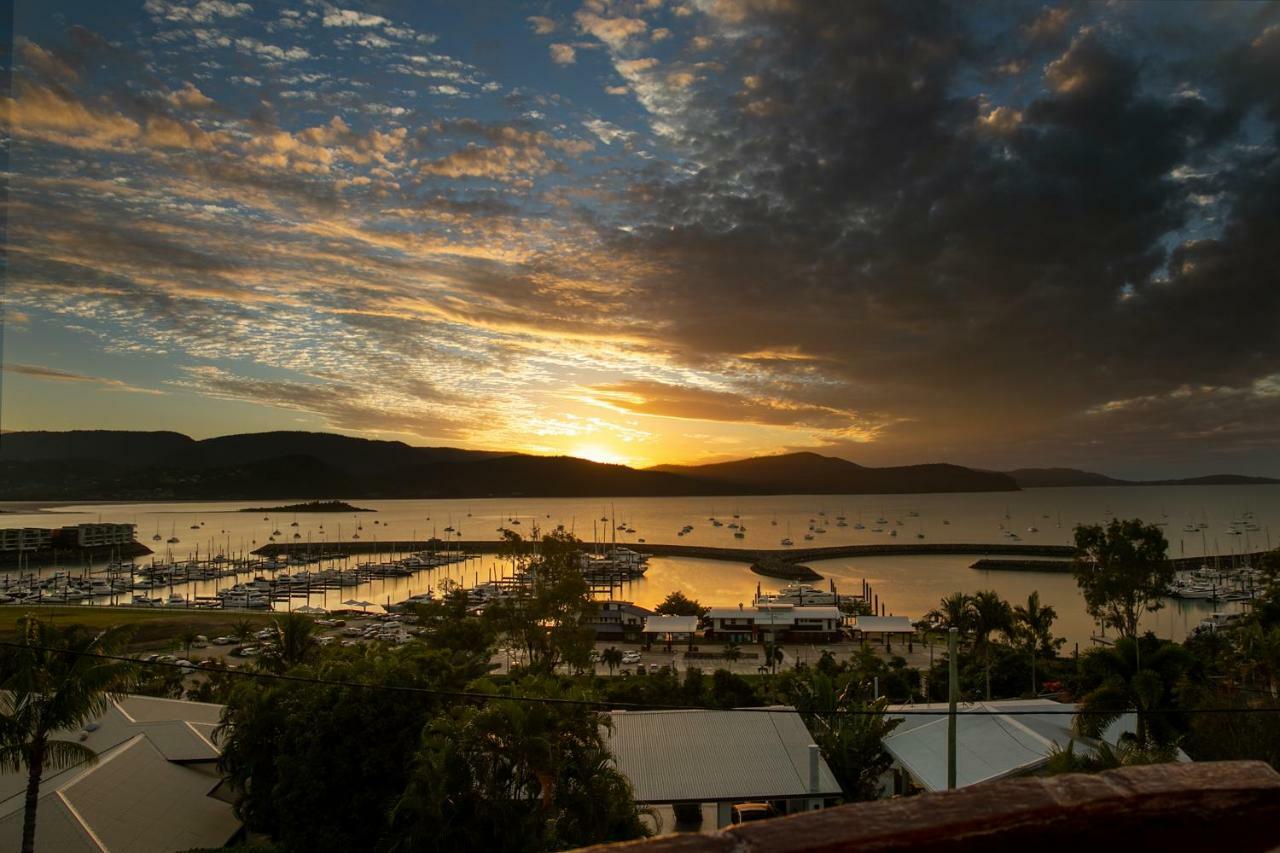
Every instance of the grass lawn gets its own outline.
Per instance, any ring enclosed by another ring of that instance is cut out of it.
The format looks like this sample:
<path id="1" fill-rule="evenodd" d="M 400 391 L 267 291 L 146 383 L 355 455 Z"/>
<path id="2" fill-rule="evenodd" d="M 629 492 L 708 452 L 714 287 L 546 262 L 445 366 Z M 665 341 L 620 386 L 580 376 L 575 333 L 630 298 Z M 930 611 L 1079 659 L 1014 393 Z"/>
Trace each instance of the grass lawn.
<path id="1" fill-rule="evenodd" d="M 29 613 L 58 625 L 80 625 L 93 630 L 121 624 L 134 626 L 134 635 L 130 646 L 135 649 L 158 648 L 168 641 L 178 638 L 187 628 L 210 637 L 230 633 L 234 624 L 244 618 L 258 627 L 268 624 L 273 614 L 187 610 L 162 608 L 114 608 L 102 606 L 35 606 L 7 605 L 0 608 L 0 639 L 10 639 L 17 635 L 17 621 Z"/>

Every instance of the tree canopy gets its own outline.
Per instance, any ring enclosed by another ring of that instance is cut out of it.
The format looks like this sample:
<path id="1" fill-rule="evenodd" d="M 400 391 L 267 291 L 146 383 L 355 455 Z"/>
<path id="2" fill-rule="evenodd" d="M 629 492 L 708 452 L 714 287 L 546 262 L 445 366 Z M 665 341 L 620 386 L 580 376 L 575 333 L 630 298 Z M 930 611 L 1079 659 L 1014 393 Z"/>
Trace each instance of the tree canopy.
<path id="1" fill-rule="evenodd" d="M 1106 525 L 1082 525 L 1075 528 L 1074 534 L 1076 553 L 1073 565 L 1073 573 L 1084 598 L 1089 614 L 1105 626 L 1114 628 L 1123 637 L 1137 637 L 1141 615 L 1159 609 L 1175 571 L 1167 556 L 1168 544 L 1159 526 L 1144 524 L 1140 519 L 1112 520 Z"/>

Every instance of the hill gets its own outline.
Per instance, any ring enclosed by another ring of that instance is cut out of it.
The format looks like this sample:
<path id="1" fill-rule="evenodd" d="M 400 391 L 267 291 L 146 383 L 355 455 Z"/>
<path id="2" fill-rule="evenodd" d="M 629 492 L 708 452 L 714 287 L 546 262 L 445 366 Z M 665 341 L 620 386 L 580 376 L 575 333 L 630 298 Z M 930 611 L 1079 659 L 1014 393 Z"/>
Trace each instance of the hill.
<path id="1" fill-rule="evenodd" d="M 1003 473 L 981 471 L 942 463 L 878 468 L 864 467 L 840 458 L 823 456 L 812 452 L 799 452 L 696 466 L 658 466 L 647 470 L 689 477 L 731 488 L 739 493 L 795 494 L 863 494 L 998 491 L 1018 490 L 1017 482 Z"/>
<path id="2" fill-rule="evenodd" d="M 0 500 L 136 500 L 326 498 L 336 495 L 351 498 L 451 498 L 525 496 L 566 497 L 945 492 L 1017 489 L 1006 475 L 941 464 L 875 469 L 812 453 L 785 454 L 706 466 L 665 466 L 643 470 L 574 458 L 426 447 L 322 433 L 276 432 L 224 436 L 197 441 L 177 433 L 81 432 L 15 432 L 0 436 Z"/>
<path id="3" fill-rule="evenodd" d="M 1125 480 L 1091 472 L 1067 468 L 1024 468 L 1003 472 L 1015 480 L 1021 488 L 1037 488 L 1099 486 L 1170 486 L 1193 485 L 1253 485 L 1276 484 L 1280 481 L 1272 478 L 1225 474 L 1187 478 L 1156 480 Z"/>

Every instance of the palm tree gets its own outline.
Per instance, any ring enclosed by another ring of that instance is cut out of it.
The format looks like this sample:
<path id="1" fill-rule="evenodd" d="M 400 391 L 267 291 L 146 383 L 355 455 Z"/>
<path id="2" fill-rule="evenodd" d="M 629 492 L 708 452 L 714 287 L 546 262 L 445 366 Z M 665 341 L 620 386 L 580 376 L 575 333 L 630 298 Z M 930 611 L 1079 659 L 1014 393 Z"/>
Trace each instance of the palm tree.
<path id="1" fill-rule="evenodd" d="M 1265 632 L 1258 621 L 1251 621 L 1240 633 L 1239 638 L 1244 658 L 1246 671 L 1257 675 L 1260 681 L 1264 682 L 1273 700 L 1277 697 L 1280 678 L 1280 625 Z"/>
<path id="2" fill-rule="evenodd" d="M 729 642 L 725 646 L 723 652 L 723 656 L 726 661 L 731 662 L 741 659 L 742 653 L 740 646 L 736 643 Z"/>
<path id="3" fill-rule="evenodd" d="M 601 653 L 601 660 L 607 667 L 612 676 L 617 667 L 621 666 L 623 659 L 623 652 L 615 647 L 610 646 Z"/>
<path id="4" fill-rule="evenodd" d="M 250 620 L 242 618 L 233 623 L 231 634 L 242 644 L 248 640 L 254 633 L 254 625 Z"/>
<path id="5" fill-rule="evenodd" d="M 1135 740 L 1140 747 L 1169 744 L 1176 737 L 1180 721 L 1171 711 L 1174 703 L 1174 689 L 1189 667 L 1189 655 L 1183 647 L 1170 641 L 1161 641 L 1150 635 L 1143 638 L 1121 637 L 1111 646 L 1092 650 L 1081 659 L 1082 679 L 1094 687 L 1080 699 L 1075 723 L 1077 731 L 1084 736 L 1098 738 L 1125 713 L 1134 712 L 1136 716 Z"/>
<path id="6" fill-rule="evenodd" d="M 1031 659 L 1031 689 L 1033 696 L 1037 690 L 1036 667 L 1036 657 L 1042 654 L 1053 655 L 1065 639 L 1055 639 L 1051 632 L 1052 625 L 1056 619 L 1056 610 L 1051 606 L 1041 605 L 1039 593 L 1035 590 L 1028 597 L 1026 606 L 1018 605 L 1013 608 L 1013 622 L 1016 631 L 1027 643 Z"/>
<path id="7" fill-rule="evenodd" d="M 315 632 L 315 623 L 310 617 L 296 613 L 286 613 L 278 616 L 274 622 L 276 648 L 273 657 L 277 659 L 282 669 L 287 670 L 304 662 L 312 653 L 316 647 Z"/>
<path id="8" fill-rule="evenodd" d="M 990 662 L 991 635 L 997 631 L 1007 633 L 1011 630 L 1012 614 L 1009 604 L 993 590 L 979 592 L 970 597 L 969 605 L 971 624 L 973 629 L 975 651 L 981 650 L 984 658 L 985 682 L 985 695 L 987 700 L 991 700 Z"/>
<path id="9" fill-rule="evenodd" d="M 925 618 L 942 629 L 957 628 L 962 636 L 967 633 L 972 626 L 971 598 L 963 592 L 955 592 L 941 599 L 938 608 L 928 612 Z"/>
<path id="10" fill-rule="evenodd" d="M 183 630 L 179 636 L 179 640 L 182 644 L 184 648 L 184 657 L 189 659 L 192 646 L 196 641 L 198 634 L 194 628 L 188 627 Z"/>
<path id="11" fill-rule="evenodd" d="M 46 771 L 59 771 L 83 763 L 96 762 L 96 753 L 80 742 L 52 738 L 57 731 L 78 729 L 86 722 L 103 714 L 113 700 L 123 693 L 134 680 L 134 665 L 98 656 L 119 653 L 129 637 L 126 629 L 115 626 L 95 635 L 75 625 L 61 630 L 30 615 L 20 620 L 20 648 L 6 648 L 0 659 L 0 768 L 16 773 L 26 766 L 28 776 L 24 814 L 22 852 L 34 852 L 37 811 L 41 778 Z"/>
<path id="12" fill-rule="evenodd" d="M 765 665 L 772 673 L 776 674 L 778 665 L 782 663 L 784 655 L 782 647 L 775 642 L 770 642 L 765 644 L 764 648 L 765 656 Z"/>

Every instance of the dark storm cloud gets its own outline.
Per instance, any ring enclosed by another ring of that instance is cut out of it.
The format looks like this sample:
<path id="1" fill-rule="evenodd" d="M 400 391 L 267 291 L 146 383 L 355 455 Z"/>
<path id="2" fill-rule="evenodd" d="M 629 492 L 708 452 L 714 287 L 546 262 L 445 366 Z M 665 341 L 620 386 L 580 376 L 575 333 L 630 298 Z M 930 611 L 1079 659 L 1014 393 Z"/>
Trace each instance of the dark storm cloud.
<path id="1" fill-rule="evenodd" d="M 1088 19 L 1075 9 L 1037 15 L 1020 30 L 1028 52 L 1059 39 L 1023 101 L 998 102 L 973 86 L 1003 58 L 989 55 L 968 6 L 916 3 L 742 4 L 721 75 L 707 83 L 669 120 L 696 170 L 686 178 L 641 180 L 632 191 L 643 226 L 613 237 L 617 251 L 661 261 L 661 270 L 644 280 L 637 305 L 691 353 L 740 353 L 787 346 L 826 359 L 835 384 L 815 388 L 810 401 L 844 410 L 881 409 L 905 419 L 895 430 L 902 448 L 926 440 L 959 448 L 991 440 L 1034 441 L 1068 418 L 1108 401 L 1168 394 L 1187 383 L 1243 387 L 1280 370 L 1280 292 L 1276 287 L 1280 191 L 1275 139 L 1278 29 L 1253 29 L 1241 44 L 1203 38 L 1197 54 L 1180 57 L 1177 72 L 1205 94 L 1168 87 L 1169 72 L 1119 26 Z M 1250 139 L 1250 126 L 1268 122 L 1262 138 Z"/>

